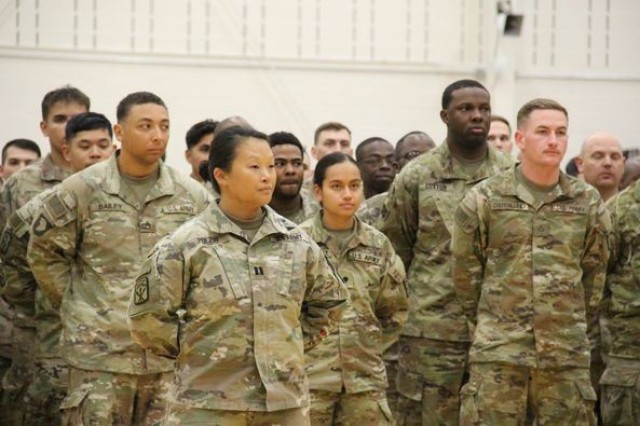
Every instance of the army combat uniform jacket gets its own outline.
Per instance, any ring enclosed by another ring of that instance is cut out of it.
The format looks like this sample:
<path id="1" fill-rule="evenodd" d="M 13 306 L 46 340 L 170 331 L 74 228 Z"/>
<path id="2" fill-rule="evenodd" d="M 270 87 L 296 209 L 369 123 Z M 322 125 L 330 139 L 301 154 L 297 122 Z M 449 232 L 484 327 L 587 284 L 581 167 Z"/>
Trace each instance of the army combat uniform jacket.
<path id="1" fill-rule="evenodd" d="M 469 331 L 461 307 L 455 297 L 451 276 L 450 257 L 450 244 L 455 210 L 465 194 L 477 183 L 510 167 L 512 160 L 490 147 L 486 158 L 471 177 L 467 175 L 459 162 L 452 157 L 446 141 L 436 148 L 413 160 L 397 175 L 384 205 L 382 231 L 391 241 L 397 253 L 403 261 L 407 270 L 407 280 L 410 293 L 409 319 L 401 335 L 456 342 L 469 342 Z"/>
<path id="2" fill-rule="evenodd" d="M 321 343 L 306 353 L 307 371 L 312 389 L 341 393 L 343 386 L 347 394 L 369 391 L 383 391 L 387 385 L 382 353 L 397 341 L 408 314 L 408 297 L 405 284 L 405 273 L 403 265 L 389 241 L 383 234 L 357 219 L 354 233 L 344 247 L 340 249 L 341 241 L 335 242 L 323 226 L 320 211 L 314 217 L 300 225 L 301 229 L 309 234 L 325 252 L 342 277 L 350 296 L 347 307 L 337 330 Z"/>
<path id="3" fill-rule="evenodd" d="M 85 370 L 132 374 L 147 374 L 172 370 L 171 361 L 155 356 L 147 356 L 144 350 L 132 341 L 127 322 L 127 309 L 130 296 L 139 267 L 158 240 L 204 209 L 211 198 L 200 184 L 161 163 L 157 182 L 141 205 L 131 189 L 122 184 L 115 154 L 111 159 L 92 166 L 68 178 L 46 198 L 33 223 L 28 253 L 28 260 L 36 280 L 55 308 L 59 307 L 63 328 L 60 341 L 62 357 L 73 367 Z"/>
<path id="4" fill-rule="evenodd" d="M 308 405 L 308 383 L 304 368 L 303 348 L 311 347 L 324 338 L 336 327 L 349 294 L 317 245 L 293 223 L 266 207 L 267 214 L 252 241 L 221 211 L 215 202 L 206 211 L 161 241 L 142 267 L 142 273 L 137 279 L 129 310 L 131 329 L 135 340 L 154 354 L 175 360 L 177 382 L 174 396 L 178 403 L 200 409 L 244 411 L 276 411 Z"/>
<path id="5" fill-rule="evenodd" d="M 466 196 L 457 212 L 452 243 L 453 258 L 452 270 L 456 293 L 467 317 L 476 327 L 469 357 L 470 363 L 494 362 L 534 368 L 590 368 L 590 345 L 586 327 L 597 310 L 602 294 L 609 251 L 610 218 L 598 193 L 593 187 L 561 173 L 559 183 L 540 205 L 535 205 L 535 197 L 516 179 L 516 173 L 513 169 L 480 184 Z"/>

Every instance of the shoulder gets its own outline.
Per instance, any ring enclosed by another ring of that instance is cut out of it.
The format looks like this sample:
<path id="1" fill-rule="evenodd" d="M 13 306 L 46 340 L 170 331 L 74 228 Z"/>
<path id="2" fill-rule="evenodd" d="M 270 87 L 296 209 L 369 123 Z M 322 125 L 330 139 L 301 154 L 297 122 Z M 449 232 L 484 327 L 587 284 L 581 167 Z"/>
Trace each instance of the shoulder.
<path id="1" fill-rule="evenodd" d="M 162 165 L 162 173 L 167 173 L 170 179 L 176 187 L 176 191 L 190 194 L 195 198 L 202 200 L 209 199 L 210 195 L 206 188 L 203 184 L 167 165 Z"/>
<path id="2" fill-rule="evenodd" d="M 19 188 L 27 186 L 39 185 L 41 180 L 40 178 L 42 170 L 42 161 L 37 161 L 39 162 L 31 164 L 15 173 L 8 179 L 4 183 L 3 189 L 10 191 Z"/>

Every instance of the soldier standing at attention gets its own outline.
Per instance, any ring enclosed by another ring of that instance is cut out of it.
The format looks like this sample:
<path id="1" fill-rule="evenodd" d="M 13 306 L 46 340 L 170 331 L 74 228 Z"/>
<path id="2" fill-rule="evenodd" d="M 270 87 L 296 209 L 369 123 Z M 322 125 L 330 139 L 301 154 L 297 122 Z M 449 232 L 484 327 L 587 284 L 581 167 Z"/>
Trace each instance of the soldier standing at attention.
<path id="1" fill-rule="evenodd" d="M 39 289 L 27 262 L 27 247 L 31 224 L 44 199 L 53 191 L 55 187 L 44 191 L 36 196 L 10 216 L 3 232 L 0 247 L 0 253 L 5 281 L 1 296 L 11 304 L 15 311 L 14 324 L 19 333 L 33 335 L 35 328 L 34 349 L 31 355 L 35 358 L 34 377 L 28 385 L 20 404 L 16 404 L 16 412 L 21 414 L 11 421 L 15 424 L 36 425 L 59 424 L 61 420 L 59 407 L 62 400 L 66 395 L 68 380 L 68 367 L 60 357 L 58 349 L 61 326 L 59 315 Z M 85 112 L 74 116 L 67 123 L 65 133 L 65 144 L 62 148 L 63 157 L 69 162 L 72 172 L 78 172 L 92 165 L 109 158 L 116 149 L 112 141 L 112 125 L 104 115 L 92 112 Z M 26 333 L 23 328 L 29 329 Z"/>
<path id="2" fill-rule="evenodd" d="M 199 183 L 160 162 L 169 138 L 169 117 L 164 101 L 150 92 L 136 92 L 125 97 L 118 105 L 114 132 L 122 147 L 112 158 L 69 177 L 46 197 L 33 222 L 27 258 L 33 274 L 42 290 L 55 308 L 59 308 L 62 322 L 60 349 L 62 357 L 70 366 L 68 395 L 61 405 L 63 424 L 95 424 L 142 425 L 161 421 L 164 417 L 165 402 L 162 396 L 172 377 L 173 366 L 171 361 L 146 352 L 132 341 L 127 322 L 127 309 L 138 269 L 157 241 L 203 210 L 210 200 L 208 193 Z"/>
<path id="3" fill-rule="evenodd" d="M 303 352 L 324 339 L 338 325 L 348 294 L 318 246 L 292 222 L 280 216 L 267 206 L 275 184 L 274 158 L 266 136 L 252 128 L 232 127 L 217 135 L 210 154 L 208 166 L 213 185 L 220 198 L 204 212 L 159 242 L 143 266 L 132 295 L 129 310 L 131 331 L 135 340 L 152 353 L 175 361 L 176 383 L 168 411 L 166 424 L 214 424 L 223 426 L 258 424 L 309 425 L 308 404 L 309 395 Z"/>
<path id="4" fill-rule="evenodd" d="M 456 293 L 468 319 L 476 327 L 469 355 L 470 379 L 461 391 L 461 424 L 518 425 L 525 424 L 529 412 L 538 425 L 595 425 L 594 403 L 597 397 L 590 381 L 590 341 L 587 331 L 597 311 L 602 294 L 609 255 L 608 240 L 611 227 L 609 215 L 597 190 L 583 182 L 569 177 L 561 172 L 560 165 L 568 144 L 568 115 L 566 109 L 555 101 L 547 99 L 533 99 L 518 111 L 515 139 L 521 154 L 519 165 L 478 185 L 469 192 L 456 211 L 452 242 L 452 272 Z"/>
<path id="5" fill-rule="evenodd" d="M 399 395 L 397 419 L 399 424 L 457 425 L 459 413 L 459 391 L 462 383 L 470 337 L 470 331 L 460 305 L 455 298 L 450 267 L 450 242 L 454 211 L 465 194 L 476 184 L 492 175 L 509 168 L 512 161 L 486 144 L 491 112 L 489 92 L 478 82 L 473 80 L 461 80 L 453 83 L 444 90 L 440 117 L 447 127 L 447 138 L 441 145 L 410 162 L 395 179 L 384 206 L 382 230 L 390 239 L 407 270 L 410 299 L 409 318 L 400 338 L 397 384 Z"/>
<path id="6" fill-rule="evenodd" d="M 341 276 L 349 292 L 350 298 L 338 330 L 305 354 L 311 390 L 311 425 L 355 424 L 364 425 L 389 425 L 395 423 L 385 395 L 387 384 L 382 353 L 396 342 L 407 318 L 408 296 L 406 291 L 404 266 L 386 236 L 354 216 L 363 198 L 363 188 L 361 176 L 356 161 L 339 151 L 323 157 L 315 167 L 313 191 L 322 208 L 315 216 L 300 225 L 324 251 Z"/>

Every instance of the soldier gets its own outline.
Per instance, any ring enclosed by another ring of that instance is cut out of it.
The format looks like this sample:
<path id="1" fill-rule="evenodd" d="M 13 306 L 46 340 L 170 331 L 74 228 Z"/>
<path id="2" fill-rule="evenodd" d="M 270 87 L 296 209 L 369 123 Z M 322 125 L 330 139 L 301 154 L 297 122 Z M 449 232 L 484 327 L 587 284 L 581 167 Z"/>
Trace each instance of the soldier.
<path id="1" fill-rule="evenodd" d="M 276 173 L 276 182 L 274 192 L 269 206 L 281 215 L 297 224 L 299 224 L 311 216 L 319 209 L 319 205 L 308 191 L 302 189 L 303 179 L 303 162 L 304 148 L 296 136 L 287 132 L 278 132 L 270 134 L 268 139 L 273 153 Z"/>
<path id="2" fill-rule="evenodd" d="M 315 243 L 293 223 L 278 215 L 267 206 L 275 183 L 273 156 L 265 135 L 252 129 L 234 127 L 217 134 L 211 151 L 208 166 L 214 187 L 221 198 L 202 214 L 159 242 L 143 266 L 130 301 L 129 320 L 134 339 L 151 353 L 175 361 L 177 379 L 167 417 L 167 424 L 214 424 L 218 425 L 261 424 L 308 425 L 308 384 L 304 369 L 303 349 L 309 349 L 327 336 L 339 321 L 348 295 L 342 284 Z"/>
<path id="3" fill-rule="evenodd" d="M 611 227 L 610 218 L 598 193 L 594 188 L 561 172 L 560 165 L 568 144 L 568 117 L 565 107 L 550 99 L 535 99 L 526 103 L 518 112 L 515 139 L 521 154 L 519 165 L 478 185 L 467 194 L 456 212 L 451 247 L 453 253 L 452 272 L 456 293 L 466 316 L 475 329 L 469 356 L 470 379 L 461 391 L 462 404 L 460 424 L 520 425 L 526 423 L 528 411 L 538 425 L 595 425 L 594 403 L 596 396 L 590 381 L 590 344 L 587 329 L 597 311 L 602 293 L 609 254 L 608 239 Z"/>
<path id="4" fill-rule="evenodd" d="M 317 127 L 314 133 L 314 143 L 311 149 L 311 155 L 316 162 L 326 155 L 333 152 L 341 152 L 350 156 L 354 153 L 351 144 L 351 132 L 348 127 L 341 123 L 332 121 L 324 123 Z M 311 178 L 304 181 L 303 188 L 312 192 L 312 180 L 313 172 L 309 171 Z"/>
<path id="5" fill-rule="evenodd" d="M 494 114 L 491 118 L 491 125 L 487 137 L 488 143 L 496 149 L 510 155 L 513 148 L 513 144 L 511 138 L 511 127 L 509 121 L 504 117 Z"/>
<path id="6" fill-rule="evenodd" d="M 185 152 L 185 159 L 191 166 L 192 170 L 190 176 L 201 183 L 203 180 L 199 172 L 202 163 L 207 161 L 214 133 L 218 122 L 214 121 L 210 119 L 206 119 L 195 124 L 186 132 L 186 142 L 187 148 Z"/>
<path id="7" fill-rule="evenodd" d="M 132 341 L 127 324 L 126 311 L 138 268 L 158 240 L 204 209 L 210 199 L 203 186 L 163 164 L 160 160 L 165 151 L 169 136 L 169 117 L 164 102 L 156 95 L 146 92 L 136 92 L 125 97 L 118 105 L 114 132 L 123 147 L 111 159 L 87 169 L 64 181 L 53 193 L 46 197 L 33 222 L 28 254 L 29 263 L 40 288 L 55 308 L 59 308 L 62 321 L 60 344 L 61 355 L 69 365 L 69 392 L 61 406 L 64 424 L 151 424 L 164 418 L 164 402 L 162 395 L 171 379 L 172 363 L 168 360 L 146 352 Z"/>
<path id="8" fill-rule="evenodd" d="M 412 131 L 403 136 L 396 144 L 394 151 L 394 157 L 393 166 L 396 170 L 396 174 L 400 172 L 405 165 L 412 159 L 423 153 L 435 148 L 435 144 L 430 136 L 423 132 L 419 131 Z M 386 199 L 388 192 L 383 192 L 365 200 L 361 206 L 357 213 L 358 218 L 364 222 L 379 229 L 381 225 L 381 215 L 384 202 Z M 388 391 L 395 392 L 395 376 L 388 375 L 389 379 L 393 380 L 394 386 L 390 386 Z M 395 367 L 393 371 L 395 375 Z"/>
<path id="9" fill-rule="evenodd" d="M 41 157 L 41 152 L 39 147 L 34 141 L 27 139 L 13 139 L 5 144 L 5 145 L 2 149 L 2 164 L 0 167 L 0 180 L 4 181 L 5 180 L 18 171 L 35 162 Z"/>
<path id="10" fill-rule="evenodd" d="M 449 85 L 443 92 L 441 118 L 447 126 L 447 137 L 443 144 L 410 162 L 395 179 L 384 207 L 382 231 L 388 236 L 407 269 L 410 300 L 409 318 L 399 341 L 398 388 L 399 398 L 397 419 L 399 424 L 458 424 L 459 408 L 459 390 L 462 384 L 470 335 L 466 319 L 455 297 L 450 271 L 450 233 L 453 227 L 453 214 L 460 200 L 475 184 L 511 166 L 511 160 L 487 145 L 486 139 L 491 111 L 489 92 L 475 80 L 460 80 Z"/>
<path id="11" fill-rule="evenodd" d="M 90 110 L 90 100 L 82 91 L 70 86 L 65 86 L 47 93 L 41 102 L 42 120 L 39 125 L 43 135 L 49 139 L 50 153 L 40 160 L 15 173 L 5 181 L 0 197 L 0 229 L 4 229 L 8 217 L 39 193 L 58 184 L 71 173 L 70 166 L 63 156 L 62 148 L 65 144 L 65 129 L 67 121 L 75 115 Z M 34 373 L 33 360 L 33 344 L 35 340 L 32 329 L 23 328 L 12 333 L 11 342 L 15 356 L 11 366 L 3 378 L 3 393 L 0 411 L 9 417 L 14 413 L 21 417 L 19 409 L 21 401 Z M 6 314 L 0 313 L 0 317 L 12 318 L 13 315 L 5 304 L 0 304 L 0 309 L 7 308 Z"/>
<path id="12" fill-rule="evenodd" d="M 311 395 L 311 424 L 316 425 L 351 424 L 372 425 L 389 425 L 395 423 L 386 398 L 385 390 L 387 383 L 382 355 L 384 351 L 397 341 L 401 329 L 407 319 L 408 297 L 406 292 L 404 267 L 388 239 L 381 232 L 355 218 L 355 213 L 363 197 L 362 181 L 358 165 L 350 156 L 337 152 L 323 157 L 315 167 L 313 192 L 323 208 L 300 226 L 323 250 L 342 278 L 349 292 L 350 298 L 338 330 L 317 346 L 306 352 L 306 371 L 309 376 Z"/>
<path id="13" fill-rule="evenodd" d="M 640 342 L 638 338 L 640 331 L 640 270 L 639 265 L 640 248 L 640 184 L 636 181 L 608 203 L 613 225 L 613 244 L 612 255 L 603 298 L 603 316 L 607 318 L 607 328 L 610 336 L 609 351 L 602 354 L 607 356 L 606 368 L 600 380 L 601 396 L 601 413 L 604 426 L 625 425 L 637 425 L 639 420 L 640 404 Z M 626 163 L 635 162 L 636 168 L 639 164 L 634 158 Z"/>
<path id="14" fill-rule="evenodd" d="M 16 408 L 16 417 L 12 419 L 11 424 L 59 424 L 61 420 L 59 412 L 60 403 L 66 394 L 68 373 L 68 368 L 60 358 L 58 351 L 58 344 L 61 326 L 58 312 L 54 310 L 39 290 L 27 263 L 26 257 L 30 226 L 36 213 L 41 206 L 43 199 L 55 189 L 48 189 L 36 196 L 10 216 L 1 239 L 0 254 L 2 261 L 5 284 L 2 295 L 15 309 L 14 326 L 18 329 L 28 329 L 18 333 L 33 335 L 35 330 L 35 369 L 38 373 L 28 385 L 25 396 Z M 114 152 L 115 148 L 112 142 L 112 130 L 110 121 L 101 114 L 87 112 L 76 115 L 68 121 L 65 132 L 66 143 L 62 148 L 62 154 L 71 167 L 72 172 L 77 172 L 106 159 Z"/>
<path id="15" fill-rule="evenodd" d="M 355 157 L 363 179 L 363 188 L 365 199 L 369 199 L 376 195 L 387 192 L 396 174 L 396 169 L 394 165 L 394 147 L 386 140 L 379 137 L 373 137 L 363 140 L 357 147 L 355 153 Z"/>
<path id="16" fill-rule="evenodd" d="M 605 202 L 618 193 L 618 189 L 624 172 L 625 160 L 621 144 L 615 136 L 602 132 L 596 132 L 585 139 L 579 156 L 575 158 L 576 165 L 585 182 L 591 185 L 597 189 Z"/>

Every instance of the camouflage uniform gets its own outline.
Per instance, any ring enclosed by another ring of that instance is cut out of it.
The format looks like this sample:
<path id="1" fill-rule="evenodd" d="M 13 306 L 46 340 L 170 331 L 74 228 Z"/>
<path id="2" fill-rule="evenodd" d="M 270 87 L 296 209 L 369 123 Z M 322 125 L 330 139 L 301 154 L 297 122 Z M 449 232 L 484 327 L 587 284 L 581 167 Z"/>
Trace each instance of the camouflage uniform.
<path id="1" fill-rule="evenodd" d="M 350 295 L 348 307 L 343 316 L 339 329 L 320 344 L 306 353 L 307 370 L 312 394 L 311 419 L 313 424 L 333 424 L 334 418 L 338 423 L 391 424 L 393 419 L 386 400 L 384 391 L 387 385 L 382 353 L 396 341 L 407 318 L 408 297 L 406 292 L 404 267 L 388 239 L 378 231 L 356 218 L 355 231 L 346 241 L 335 241 L 323 226 L 321 211 L 300 226 L 322 249 L 341 275 Z M 358 404 L 350 400 L 359 399 L 352 395 L 366 393 L 368 397 L 360 397 Z M 378 420 L 374 423 L 367 422 L 367 416 L 373 416 Z"/>
<path id="2" fill-rule="evenodd" d="M 467 425 L 479 420 L 483 424 L 523 424 L 529 408 L 540 424 L 595 424 L 593 408 L 596 397 L 589 377 L 590 349 L 587 326 L 597 312 L 603 289 L 609 252 L 610 218 L 596 189 L 561 173 L 558 185 L 539 202 L 525 185 L 520 183 L 515 168 L 481 183 L 469 192 L 456 212 L 451 248 L 453 253 L 452 274 L 456 293 L 466 316 L 475 327 L 473 342 L 469 353 L 470 379 L 461 392 L 463 403 L 460 422 Z"/>
<path id="3" fill-rule="evenodd" d="M 320 208 L 320 206 L 315 199 L 312 193 L 305 189 L 301 189 L 300 193 L 301 199 L 301 208 L 296 211 L 294 215 L 289 215 L 283 216 L 295 223 L 299 224 L 303 222 L 313 216 Z"/>
<path id="4" fill-rule="evenodd" d="M 384 193 L 377 194 L 365 200 L 357 211 L 357 215 L 360 220 L 372 226 L 377 229 L 380 229 L 382 222 L 382 211 L 388 192 L 382 192 Z"/>
<path id="5" fill-rule="evenodd" d="M 210 410 L 214 419 L 224 411 L 243 412 L 281 412 L 286 417 L 292 415 L 290 409 L 300 409 L 300 416 L 308 410 L 308 382 L 304 369 L 303 348 L 310 348 L 326 337 L 340 320 L 348 293 L 316 244 L 294 224 L 278 215 L 269 206 L 264 220 L 252 241 L 219 208 L 214 202 L 206 211 L 159 242 L 141 269 L 129 308 L 131 332 L 135 340 L 156 356 L 175 360 L 177 381 L 168 415 L 174 425 L 193 418 L 188 410 Z"/>
<path id="6" fill-rule="evenodd" d="M 606 369 L 600 380 L 601 390 L 601 412 L 604 425 L 637 425 L 640 420 L 640 257 L 640 183 L 635 183 L 607 203 L 612 216 L 614 241 L 611 260 L 603 300 L 603 311 L 607 319 L 607 328 L 610 334 L 610 342 Z"/>
<path id="7" fill-rule="evenodd" d="M 138 268 L 158 240 L 201 211 L 211 198 L 201 185 L 161 163 L 158 179 L 144 202 L 140 203 L 132 189 L 122 183 L 115 154 L 109 160 L 92 166 L 67 179 L 44 199 L 42 206 L 34 217 L 28 253 L 28 261 L 42 291 L 59 311 L 62 319 L 62 334 L 60 340 L 60 353 L 71 368 L 71 377 L 85 371 L 88 385 L 76 386 L 70 383 L 68 395 L 62 405 L 69 420 L 80 410 L 88 421 L 96 416 L 119 416 L 126 423 L 131 421 L 132 412 L 116 413 L 119 408 L 132 406 L 121 400 L 114 402 L 116 385 L 125 379 L 134 384 L 127 396 L 144 406 L 147 397 L 153 409 L 158 407 L 156 393 L 143 394 L 148 377 L 172 370 L 171 361 L 145 352 L 131 340 L 126 313 L 130 294 Z M 103 372 L 111 375 L 111 382 L 104 376 L 89 384 L 91 372 Z M 103 410 L 98 414 L 90 412 L 93 408 Z M 93 403 L 98 400 L 108 400 L 99 405 Z"/>
<path id="8" fill-rule="evenodd" d="M 11 418 L 13 424 L 20 424 L 31 408 L 39 409 L 30 404 L 25 404 L 23 400 L 26 392 L 34 377 L 35 333 L 34 324 L 26 325 L 22 318 L 16 318 L 20 327 L 11 331 L 11 343 L 14 348 L 13 362 L 3 379 L 3 398 L 0 411 L 6 414 L 6 418 Z M 51 155 L 50 153 L 41 160 L 28 166 L 11 176 L 5 183 L 0 194 L 0 231 L 4 228 L 10 216 L 35 196 L 56 185 L 71 174 L 70 171 L 54 164 Z M 0 313 L 0 317 L 14 319 L 14 311 L 6 304 L 0 302 L 0 309 L 7 313 Z M 7 246 L 12 242 L 7 241 Z M 11 327 L 10 323 L 6 324 Z"/>
<path id="9" fill-rule="evenodd" d="M 61 420 L 59 413 L 60 404 L 66 393 L 68 378 L 68 368 L 58 355 L 58 346 L 61 327 L 58 312 L 52 308 L 48 300 L 39 290 L 27 262 L 27 246 L 30 228 L 33 218 L 45 198 L 55 189 L 49 189 L 36 196 L 10 216 L 2 236 L 3 243 L 0 247 L 5 277 L 5 285 L 2 296 L 11 303 L 15 310 L 14 324 L 19 336 L 28 336 L 33 338 L 34 378 L 27 386 L 20 414 L 23 424 L 59 424 Z"/>
<path id="10" fill-rule="evenodd" d="M 398 389 L 400 396 L 397 418 L 398 423 L 457 424 L 459 412 L 459 391 L 463 378 L 470 333 L 460 305 L 455 298 L 450 268 L 450 242 L 454 211 L 467 191 L 486 178 L 510 167 L 512 160 L 490 147 L 486 158 L 472 175 L 468 175 L 461 163 L 452 156 L 446 142 L 436 148 L 412 160 L 396 177 L 383 208 L 382 232 L 389 237 L 407 270 L 410 299 L 409 318 L 399 340 Z"/>

